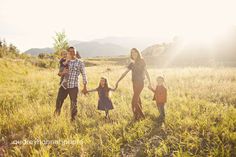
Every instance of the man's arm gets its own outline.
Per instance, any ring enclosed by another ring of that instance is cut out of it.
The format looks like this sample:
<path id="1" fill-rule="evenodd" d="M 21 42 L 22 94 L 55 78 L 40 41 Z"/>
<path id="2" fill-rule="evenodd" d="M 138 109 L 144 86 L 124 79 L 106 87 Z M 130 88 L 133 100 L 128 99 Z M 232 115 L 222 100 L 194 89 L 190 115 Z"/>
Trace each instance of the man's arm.
<path id="1" fill-rule="evenodd" d="M 80 71 L 82 75 L 83 83 L 85 87 L 87 83 L 87 75 L 86 74 L 84 62 L 81 61 L 80 64 Z"/>
<path id="2" fill-rule="evenodd" d="M 80 70 L 81 74 L 82 74 L 83 82 L 84 87 L 83 88 L 82 93 L 86 95 L 88 92 L 87 91 L 87 87 L 86 86 L 88 81 L 87 80 L 87 75 L 86 74 L 84 62 L 80 61 L 80 68 L 79 66 Z"/>

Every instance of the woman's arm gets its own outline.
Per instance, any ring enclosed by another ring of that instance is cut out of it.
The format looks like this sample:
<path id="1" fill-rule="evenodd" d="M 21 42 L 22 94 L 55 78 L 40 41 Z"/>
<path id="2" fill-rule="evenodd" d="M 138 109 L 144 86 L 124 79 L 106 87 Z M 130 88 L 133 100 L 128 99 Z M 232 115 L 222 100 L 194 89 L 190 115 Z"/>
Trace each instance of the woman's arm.
<path id="1" fill-rule="evenodd" d="M 91 90 L 87 90 L 87 93 L 92 92 L 98 91 L 96 90 L 98 89 L 93 89 Z"/>
<path id="2" fill-rule="evenodd" d="M 110 88 L 110 91 L 114 91 L 113 92 L 118 88 L 116 87 L 114 88 Z"/>
<path id="3" fill-rule="evenodd" d="M 145 69 L 145 74 L 148 80 L 149 84 L 150 87 L 151 85 L 151 80 L 148 72 L 146 68 Z"/>
<path id="4" fill-rule="evenodd" d="M 155 93 L 155 91 L 153 87 L 152 86 L 148 86 L 149 89 L 154 93 Z"/>
<path id="5" fill-rule="evenodd" d="M 118 86 L 118 83 L 125 77 L 130 70 L 131 69 L 127 69 L 121 76 L 118 80 L 116 84 L 115 90 Z"/>

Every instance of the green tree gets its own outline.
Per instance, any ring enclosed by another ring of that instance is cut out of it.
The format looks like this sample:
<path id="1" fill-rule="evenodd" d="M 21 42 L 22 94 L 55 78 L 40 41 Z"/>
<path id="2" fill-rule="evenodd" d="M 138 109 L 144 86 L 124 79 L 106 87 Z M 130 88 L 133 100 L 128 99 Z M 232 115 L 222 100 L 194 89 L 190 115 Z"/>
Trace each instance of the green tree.
<path id="1" fill-rule="evenodd" d="M 12 44 L 10 44 L 8 50 L 9 52 L 16 55 L 19 54 L 19 49 L 18 51 L 17 47 Z"/>
<path id="2" fill-rule="evenodd" d="M 47 54 L 45 53 L 39 53 L 38 56 L 38 58 L 43 59 L 47 57 Z"/>
<path id="3" fill-rule="evenodd" d="M 0 58 L 7 56 L 7 57 L 11 57 L 15 58 L 13 57 L 18 57 L 20 55 L 19 51 L 16 46 L 15 46 L 12 44 L 7 45 L 6 41 L 5 40 L 5 39 L 1 40 L 0 41 Z"/>
<path id="4" fill-rule="evenodd" d="M 57 56 L 59 56 L 62 51 L 67 49 L 69 46 L 68 41 L 66 37 L 65 31 L 61 31 L 63 32 L 56 32 L 56 36 L 52 39 L 54 39 L 54 45 L 53 43 L 54 49 L 54 54 Z"/>
<path id="5" fill-rule="evenodd" d="M 4 38 L 2 41 L 1 52 L 4 57 L 7 53 L 8 49 L 7 44 Z"/>

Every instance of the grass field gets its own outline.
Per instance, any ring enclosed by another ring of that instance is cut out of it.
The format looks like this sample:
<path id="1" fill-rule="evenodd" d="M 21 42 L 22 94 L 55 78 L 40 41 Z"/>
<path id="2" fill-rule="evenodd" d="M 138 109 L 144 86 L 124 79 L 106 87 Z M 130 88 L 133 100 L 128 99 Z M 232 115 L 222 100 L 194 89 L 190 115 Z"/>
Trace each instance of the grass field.
<path id="1" fill-rule="evenodd" d="M 132 117 L 131 104 L 132 88 L 130 79 L 130 75 L 121 82 L 118 89 L 111 96 L 115 109 L 111 111 L 111 121 L 104 121 L 104 114 L 96 110 L 97 106 L 97 93 L 92 93 L 88 96 L 79 95 L 78 104 L 78 115 L 77 119 L 73 124 L 70 121 L 69 97 L 65 102 L 60 117 L 54 117 L 53 112 L 55 108 L 55 101 L 57 93 L 59 80 L 56 69 L 45 69 L 26 64 L 22 60 L 16 61 L 0 59 L 0 156 L 36 156 L 109 156 L 213 156 L 220 156 L 232 157 L 236 155 L 236 68 L 180 68 L 162 69 L 148 68 L 152 78 L 152 82 L 155 83 L 155 78 L 160 74 L 165 76 L 168 93 L 168 102 L 166 105 L 166 124 L 161 126 L 157 121 L 158 111 L 152 99 L 153 95 L 147 88 L 147 84 L 141 95 L 142 97 L 143 107 L 146 118 L 139 122 L 134 122 Z M 114 85 L 117 79 L 125 69 L 125 66 L 119 66 L 111 60 L 110 62 L 103 61 L 97 66 L 86 67 L 89 81 L 88 88 L 92 88 L 97 87 L 100 76 L 107 76 L 111 86 Z M 76 144 L 16 144 L 15 141 L 23 141 L 26 140 L 67 140 L 76 141 Z M 96 63 L 101 61 L 96 60 Z"/>

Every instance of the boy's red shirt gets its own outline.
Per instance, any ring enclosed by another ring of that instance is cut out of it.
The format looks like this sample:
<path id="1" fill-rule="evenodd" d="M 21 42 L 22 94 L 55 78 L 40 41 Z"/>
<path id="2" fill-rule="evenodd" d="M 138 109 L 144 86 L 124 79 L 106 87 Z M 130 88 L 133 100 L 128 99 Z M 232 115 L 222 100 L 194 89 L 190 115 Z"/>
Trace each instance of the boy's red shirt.
<path id="1" fill-rule="evenodd" d="M 162 85 L 157 85 L 155 91 L 153 88 L 154 95 L 153 100 L 155 100 L 157 105 L 162 104 L 164 105 L 166 103 L 167 99 L 167 89 Z"/>

